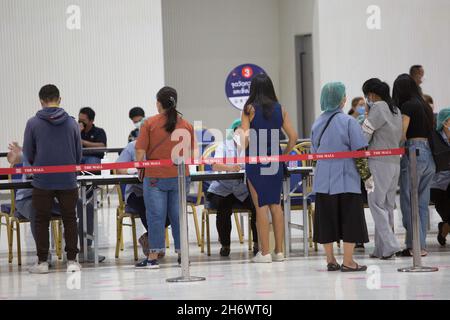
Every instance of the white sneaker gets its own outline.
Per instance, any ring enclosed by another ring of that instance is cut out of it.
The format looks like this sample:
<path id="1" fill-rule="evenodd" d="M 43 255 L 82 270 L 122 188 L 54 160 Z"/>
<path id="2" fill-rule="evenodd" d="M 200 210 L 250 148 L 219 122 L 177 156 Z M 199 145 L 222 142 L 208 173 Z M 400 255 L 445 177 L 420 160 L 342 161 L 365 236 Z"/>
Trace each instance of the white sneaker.
<path id="1" fill-rule="evenodd" d="M 284 255 L 281 251 L 281 253 L 276 253 L 278 254 L 274 253 L 272 255 L 272 261 L 277 262 L 283 262 L 285 259 Z"/>
<path id="2" fill-rule="evenodd" d="M 263 256 L 261 252 L 258 252 L 257 254 L 252 260 L 253 263 L 272 263 L 272 258 L 271 254 L 264 255 Z"/>
<path id="3" fill-rule="evenodd" d="M 48 262 L 44 262 L 38 263 L 37 261 L 37 263 L 30 267 L 28 271 L 32 274 L 48 274 L 49 272 L 49 266 Z"/>
<path id="4" fill-rule="evenodd" d="M 67 273 L 80 272 L 81 270 L 81 266 L 78 262 L 74 261 L 68 261 L 67 264 Z"/>

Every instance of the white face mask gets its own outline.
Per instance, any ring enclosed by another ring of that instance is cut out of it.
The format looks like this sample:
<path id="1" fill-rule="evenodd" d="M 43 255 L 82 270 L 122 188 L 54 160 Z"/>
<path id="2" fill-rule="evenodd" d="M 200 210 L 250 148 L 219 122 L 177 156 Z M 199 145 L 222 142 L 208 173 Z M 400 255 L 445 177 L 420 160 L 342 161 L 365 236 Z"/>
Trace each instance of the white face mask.
<path id="1" fill-rule="evenodd" d="M 136 129 L 140 129 L 140 128 L 145 121 L 146 120 L 144 117 L 141 121 L 134 123 L 134 125 Z"/>

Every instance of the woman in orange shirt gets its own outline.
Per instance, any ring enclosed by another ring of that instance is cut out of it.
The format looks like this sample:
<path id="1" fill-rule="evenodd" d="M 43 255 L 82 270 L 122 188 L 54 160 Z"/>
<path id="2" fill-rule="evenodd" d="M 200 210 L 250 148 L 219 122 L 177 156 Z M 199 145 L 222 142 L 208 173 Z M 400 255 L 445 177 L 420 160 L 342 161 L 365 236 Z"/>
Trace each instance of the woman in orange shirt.
<path id="1" fill-rule="evenodd" d="M 136 144 L 136 161 L 143 161 L 145 156 L 146 160 L 171 159 L 174 163 L 179 156 L 187 160 L 191 158 L 192 153 L 197 151 L 193 127 L 190 123 L 183 119 L 177 109 L 177 93 L 175 89 L 168 87 L 164 87 L 157 93 L 157 103 L 158 115 L 151 117 L 142 125 Z M 159 269 L 158 254 L 165 253 L 165 224 L 167 215 L 171 223 L 172 233 L 175 244 L 175 248 L 179 255 L 178 260 L 180 264 L 180 242 L 178 177 L 177 167 L 173 165 L 168 167 L 151 167 L 145 169 L 145 176 L 143 184 L 144 196 L 148 226 L 149 255 L 146 259 L 136 265 L 137 268 Z M 175 150 L 183 150 L 177 155 Z M 189 173 L 188 166 L 186 166 L 186 173 Z"/>

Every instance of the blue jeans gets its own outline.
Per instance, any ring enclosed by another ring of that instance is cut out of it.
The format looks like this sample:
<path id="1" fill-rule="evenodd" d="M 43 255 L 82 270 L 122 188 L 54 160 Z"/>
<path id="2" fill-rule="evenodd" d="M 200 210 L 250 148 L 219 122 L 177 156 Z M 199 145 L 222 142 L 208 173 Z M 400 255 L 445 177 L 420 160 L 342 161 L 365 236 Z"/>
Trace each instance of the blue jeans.
<path id="1" fill-rule="evenodd" d="M 103 159 L 93 156 L 83 156 L 81 162 L 81 164 L 91 165 L 92 164 L 101 164 L 101 160 Z"/>
<path id="2" fill-rule="evenodd" d="M 143 186 L 147 220 L 148 224 L 148 237 L 150 253 L 161 253 L 165 252 L 165 234 L 166 220 L 168 216 L 171 223 L 172 235 L 174 240 L 176 252 L 180 252 L 180 235 L 179 214 L 180 210 L 179 205 L 179 199 L 178 178 L 145 178 Z"/>
<path id="3" fill-rule="evenodd" d="M 405 147 L 414 146 L 419 150 L 419 155 L 417 158 L 418 194 L 419 198 L 420 236 L 421 249 L 426 249 L 426 237 L 428 224 L 430 193 L 430 187 L 435 171 L 435 166 L 431 151 L 428 142 L 424 141 L 408 141 Z M 413 241 L 412 236 L 412 222 L 411 218 L 412 214 L 411 206 L 410 181 L 410 171 L 409 167 L 410 163 L 408 156 L 403 156 L 401 162 L 400 189 L 400 203 L 402 214 L 403 225 L 406 230 L 406 239 L 405 243 L 407 248 L 411 249 Z"/>

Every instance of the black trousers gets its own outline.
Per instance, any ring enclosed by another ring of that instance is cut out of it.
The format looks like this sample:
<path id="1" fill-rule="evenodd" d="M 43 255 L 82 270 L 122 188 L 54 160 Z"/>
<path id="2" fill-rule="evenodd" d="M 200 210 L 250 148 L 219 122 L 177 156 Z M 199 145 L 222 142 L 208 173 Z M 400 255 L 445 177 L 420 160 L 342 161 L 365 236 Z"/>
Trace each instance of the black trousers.
<path id="1" fill-rule="evenodd" d="M 224 197 L 211 193 L 207 193 L 207 199 L 209 202 L 211 207 L 216 209 L 217 211 L 216 225 L 219 236 L 219 240 L 222 246 L 230 246 L 231 241 L 230 238 L 232 228 L 232 224 L 231 217 L 233 212 L 233 208 L 240 208 L 248 210 L 251 210 L 252 214 L 251 219 L 251 225 L 253 240 L 254 243 L 258 243 L 258 239 L 256 225 L 256 211 L 250 196 L 247 197 L 243 203 L 232 194 L 226 197 Z"/>
<path id="2" fill-rule="evenodd" d="M 441 218 L 444 223 L 450 223 L 450 185 L 449 187 L 446 191 L 438 189 L 431 189 L 431 200 L 435 205 L 436 210 L 441 217 Z"/>
<path id="3" fill-rule="evenodd" d="M 49 249 L 49 225 L 52 213 L 54 198 L 57 198 L 60 206 L 64 229 L 64 236 L 66 245 L 65 250 L 67 254 L 67 259 L 72 261 L 75 260 L 78 253 L 78 232 L 76 208 L 78 197 L 78 189 L 68 190 L 45 190 L 34 188 L 32 196 L 32 204 L 36 211 L 36 240 L 37 254 L 40 262 L 44 262 L 47 261 Z"/>

